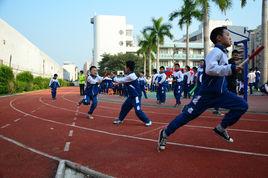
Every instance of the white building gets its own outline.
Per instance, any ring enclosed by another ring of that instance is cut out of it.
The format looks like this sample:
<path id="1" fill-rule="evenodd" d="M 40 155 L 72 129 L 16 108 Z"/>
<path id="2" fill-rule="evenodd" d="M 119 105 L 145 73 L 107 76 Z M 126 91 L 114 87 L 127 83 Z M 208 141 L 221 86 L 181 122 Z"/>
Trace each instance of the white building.
<path id="1" fill-rule="evenodd" d="M 84 64 L 83 68 L 84 74 L 87 74 L 88 70 L 89 72 L 90 67 L 92 64 L 92 62 L 86 61 Z"/>
<path id="2" fill-rule="evenodd" d="M 114 54 L 132 52 L 136 52 L 138 48 L 136 47 L 135 47 L 133 35 L 133 26 L 127 24 L 125 16 L 120 16 L 102 15 L 98 15 L 91 18 L 91 23 L 93 24 L 94 36 L 94 40 L 93 61 L 92 65 L 98 66 L 98 62 L 101 61 L 103 53 L 104 54 Z"/>
<path id="3" fill-rule="evenodd" d="M 52 74 L 58 73 L 59 78 L 63 78 L 63 68 L 46 54 L 33 44 L 26 38 L 7 23 L 0 18 L 0 64 L 8 65 L 12 68 L 15 75 L 20 72 L 25 71 L 29 71 L 35 76 L 50 77 L 54 75 Z"/>
<path id="4" fill-rule="evenodd" d="M 78 78 L 78 67 L 74 64 L 68 61 L 65 61 L 63 67 L 62 65 L 63 69 L 63 79 L 69 81 L 76 81 Z"/>

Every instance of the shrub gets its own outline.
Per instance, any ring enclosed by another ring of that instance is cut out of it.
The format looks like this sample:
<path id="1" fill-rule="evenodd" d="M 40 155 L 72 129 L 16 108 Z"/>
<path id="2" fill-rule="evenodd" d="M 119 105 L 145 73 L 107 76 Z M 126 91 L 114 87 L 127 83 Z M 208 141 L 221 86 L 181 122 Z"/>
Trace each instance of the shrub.
<path id="1" fill-rule="evenodd" d="M 17 73 L 16 79 L 17 81 L 28 82 L 28 83 L 33 82 L 33 74 L 32 76 L 31 72 L 27 71 L 23 71 L 25 72 L 22 72 L 18 74 Z"/>
<path id="2" fill-rule="evenodd" d="M 16 91 L 14 89 L 14 75 L 12 69 L 9 67 L 4 65 L 0 65 L 0 94 L 14 93 L 12 92 Z"/>
<path id="3" fill-rule="evenodd" d="M 17 74 L 16 79 L 16 91 L 18 92 L 29 91 L 33 90 L 33 75 L 28 71 L 23 71 L 25 72 L 20 72 L 22 73 Z"/>
<path id="4" fill-rule="evenodd" d="M 48 87 L 50 79 L 46 78 L 39 77 L 35 77 L 33 80 L 33 89 L 36 90 L 41 89 L 45 89 L 49 87 L 49 85 Z"/>

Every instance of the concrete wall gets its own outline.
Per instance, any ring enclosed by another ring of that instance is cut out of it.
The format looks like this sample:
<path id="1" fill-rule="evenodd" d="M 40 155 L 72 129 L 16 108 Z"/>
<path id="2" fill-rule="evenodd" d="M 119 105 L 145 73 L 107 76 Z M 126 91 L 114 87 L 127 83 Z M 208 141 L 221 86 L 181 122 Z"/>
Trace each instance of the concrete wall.
<path id="1" fill-rule="evenodd" d="M 12 27 L 7 23 L 0 18 L 0 63 L 10 66 L 13 70 L 15 75 L 20 72 L 25 71 L 30 71 L 34 76 L 51 77 L 54 73 L 58 73 L 59 78 L 63 78 L 63 68 L 57 63 L 33 44 L 21 34 Z"/>

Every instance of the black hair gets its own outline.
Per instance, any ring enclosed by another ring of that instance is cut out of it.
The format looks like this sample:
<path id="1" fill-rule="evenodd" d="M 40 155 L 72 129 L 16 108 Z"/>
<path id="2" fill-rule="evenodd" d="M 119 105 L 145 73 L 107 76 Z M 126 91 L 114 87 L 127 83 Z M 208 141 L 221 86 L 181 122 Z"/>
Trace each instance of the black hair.
<path id="1" fill-rule="evenodd" d="M 91 66 L 90 69 L 90 71 L 95 68 L 98 68 L 95 66 Z"/>
<path id="2" fill-rule="evenodd" d="M 175 63 L 174 66 L 179 66 L 180 67 L 179 63 Z"/>
<path id="3" fill-rule="evenodd" d="M 155 75 L 157 73 L 157 69 L 154 69 L 152 70 Z"/>
<path id="4" fill-rule="evenodd" d="M 135 62 L 130 60 L 128 61 L 126 61 L 126 67 L 129 68 L 130 71 L 134 71 L 135 67 Z"/>
<path id="5" fill-rule="evenodd" d="M 227 27 L 225 26 L 221 27 L 218 27 L 213 29 L 210 35 L 210 39 L 215 45 L 218 41 L 217 40 L 217 36 L 220 36 L 218 35 L 222 36 L 225 29 L 226 31 L 227 29 Z"/>
<path id="6" fill-rule="evenodd" d="M 239 51 L 235 49 L 232 51 L 232 54 L 236 53 L 239 54 Z"/>
<path id="7" fill-rule="evenodd" d="M 165 67 L 163 66 L 161 66 L 160 69 L 165 69 Z"/>
<path id="8" fill-rule="evenodd" d="M 58 77 L 58 75 L 56 74 L 54 74 L 54 77 Z"/>
<path id="9" fill-rule="evenodd" d="M 255 67 L 256 72 L 258 69 L 259 71 L 258 67 Z"/>
<path id="10" fill-rule="evenodd" d="M 80 70 L 80 73 L 83 74 L 84 73 L 83 70 Z"/>
<path id="11" fill-rule="evenodd" d="M 139 73 L 144 74 L 144 72 L 142 71 Z"/>
<path id="12" fill-rule="evenodd" d="M 197 67 L 195 67 L 191 68 L 195 71 L 197 71 Z"/>
<path id="13" fill-rule="evenodd" d="M 190 67 L 187 65 L 184 67 L 187 68 L 190 72 Z"/>

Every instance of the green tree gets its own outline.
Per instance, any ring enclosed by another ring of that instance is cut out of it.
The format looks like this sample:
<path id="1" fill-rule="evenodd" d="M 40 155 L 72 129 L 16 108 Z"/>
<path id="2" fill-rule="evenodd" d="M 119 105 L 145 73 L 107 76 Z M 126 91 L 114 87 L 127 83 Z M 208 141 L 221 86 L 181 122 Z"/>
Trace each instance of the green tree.
<path id="1" fill-rule="evenodd" d="M 171 39 L 173 38 L 173 36 L 170 31 L 172 27 L 171 24 L 165 23 L 163 23 L 163 18 L 161 17 L 157 19 L 154 18 L 152 19 L 153 25 L 144 28 L 143 32 L 149 32 L 150 36 L 152 36 L 152 37 L 156 43 L 157 52 L 156 63 L 156 68 L 159 69 L 159 58 L 160 44 L 161 46 L 164 42 L 164 38 L 167 37 Z"/>
<path id="2" fill-rule="evenodd" d="M 99 71 L 100 75 L 104 75 L 106 72 L 110 72 L 123 71 L 125 66 L 126 61 L 131 60 L 135 61 L 136 65 L 136 67 L 135 71 L 138 72 L 143 71 L 143 59 L 140 57 L 136 55 L 131 53 L 128 53 L 124 54 L 120 53 L 116 55 L 104 54 L 102 59 L 99 63 Z"/>
<path id="3" fill-rule="evenodd" d="M 147 58 L 149 61 L 149 76 L 151 76 L 152 68 L 152 58 L 156 49 L 155 43 L 152 37 L 146 32 L 142 32 L 142 39 L 139 40 L 139 44 L 140 48 L 137 52 L 138 54 L 142 54 L 144 61 L 144 75 L 146 75 L 146 68 Z"/>
<path id="4" fill-rule="evenodd" d="M 4 65 L 0 65 L 0 94 L 2 94 L 13 93 L 14 91 L 14 75 L 12 69 L 9 67 Z"/>
<path id="5" fill-rule="evenodd" d="M 213 2 L 219 7 L 221 11 L 225 13 L 227 9 L 231 8 L 232 4 L 232 0 L 195 0 L 196 3 L 201 6 L 203 17 L 202 16 L 203 26 L 203 30 L 204 48 L 204 56 L 206 56 L 208 52 L 209 48 L 209 14 L 210 10 L 211 2 Z"/>
<path id="6" fill-rule="evenodd" d="M 169 15 L 169 20 L 171 21 L 175 19 L 175 18 L 179 18 L 178 24 L 181 29 L 182 29 L 184 24 L 186 27 L 186 65 L 189 65 L 189 27 L 191 24 L 193 20 L 193 18 L 195 18 L 199 20 L 201 20 L 202 14 L 197 8 L 197 3 L 196 3 L 192 0 L 183 0 L 183 5 L 180 9 L 176 10 Z"/>

